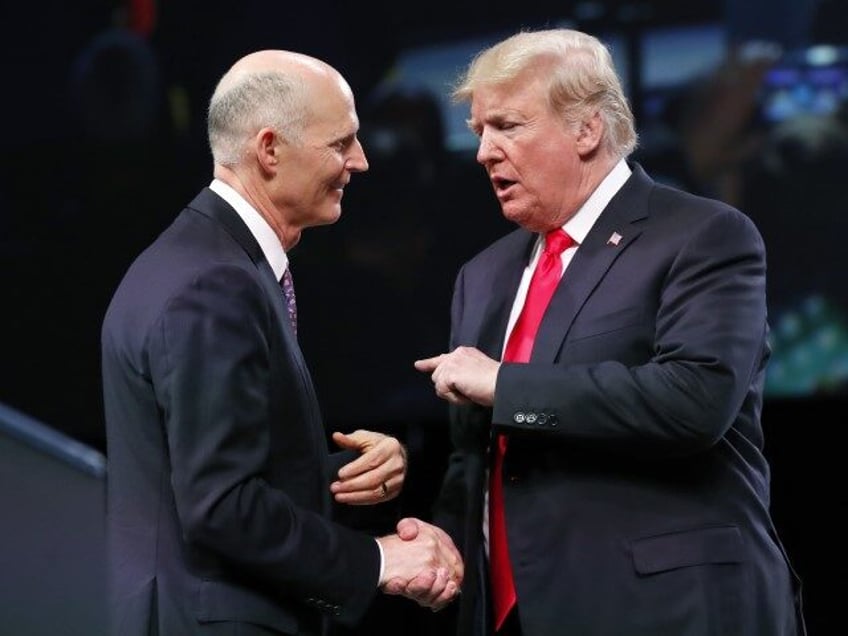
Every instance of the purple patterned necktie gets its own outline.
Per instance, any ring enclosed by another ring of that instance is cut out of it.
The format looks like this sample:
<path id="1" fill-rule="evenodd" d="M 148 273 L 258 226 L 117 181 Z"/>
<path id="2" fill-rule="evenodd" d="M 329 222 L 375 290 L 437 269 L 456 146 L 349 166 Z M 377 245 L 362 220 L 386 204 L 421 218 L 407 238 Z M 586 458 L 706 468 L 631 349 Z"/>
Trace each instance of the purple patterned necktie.
<path id="1" fill-rule="evenodd" d="M 287 267 L 283 274 L 280 283 L 283 293 L 287 310 L 295 336 L 297 335 L 297 311 L 294 287 L 290 269 Z"/>

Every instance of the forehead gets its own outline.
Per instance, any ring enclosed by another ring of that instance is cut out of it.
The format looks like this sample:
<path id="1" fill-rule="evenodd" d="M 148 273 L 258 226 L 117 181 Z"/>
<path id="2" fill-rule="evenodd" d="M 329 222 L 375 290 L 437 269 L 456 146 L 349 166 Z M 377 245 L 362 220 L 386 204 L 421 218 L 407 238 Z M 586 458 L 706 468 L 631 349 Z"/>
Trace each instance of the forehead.
<path id="1" fill-rule="evenodd" d="M 309 131 L 329 137 L 336 137 L 348 135 L 358 130 L 359 124 L 352 92 L 347 84 L 342 80 L 335 78 L 327 78 L 326 81 L 317 82 L 310 90 L 310 115 L 307 127 Z"/>
<path id="2" fill-rule="evenodd" d="M 514 114 L 536 114 L 547 109 L 547 101 L 542 80 L 537 74 L 525 73 L 507 82 L 495 83 L 484 83 L 475 88 L 471 101 L 471 113 L 472 119 L 481 119 Z"/>

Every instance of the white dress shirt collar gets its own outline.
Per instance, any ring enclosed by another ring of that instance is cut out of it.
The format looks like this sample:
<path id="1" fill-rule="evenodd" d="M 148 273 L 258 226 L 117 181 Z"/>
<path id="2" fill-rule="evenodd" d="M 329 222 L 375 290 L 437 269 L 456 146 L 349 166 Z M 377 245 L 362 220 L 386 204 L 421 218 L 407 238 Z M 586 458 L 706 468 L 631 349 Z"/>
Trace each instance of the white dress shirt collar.
<path id="1" fill-rule="evenodd" d="M 288 265 L 288 257 L 277 236 L 266 220 L 233 188 L 219 179 L 214 179 L 208 187 L 231 205 L 247 226 L 251 233 L 257 241 L 265 257 L 279 282 Z"/>
<path id="2" fill-rule="evenodd" d="M 579 244 L 583 243 L 588 233 L 609 202 L 620 189 L 630 176 L 632 172 L 625 159 L 621 159 L 601 182 L 595 190 L 577 212 L 564 224 L 563 229 Z"/>

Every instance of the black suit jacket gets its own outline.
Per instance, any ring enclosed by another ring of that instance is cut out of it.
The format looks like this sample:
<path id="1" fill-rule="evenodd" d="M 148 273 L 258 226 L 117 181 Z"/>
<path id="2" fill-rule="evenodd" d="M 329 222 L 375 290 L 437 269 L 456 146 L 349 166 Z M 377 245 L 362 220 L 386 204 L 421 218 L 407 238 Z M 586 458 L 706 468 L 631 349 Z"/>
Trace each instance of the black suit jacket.
<path id="1" fill-rule="evenodd" d="M 380 553 L 373 538 L 330 523 L 329 476 L 338 466 L 331 459 L 313 386 L 285 310 L 281 290 L 256 241 L 234 210 L 211 190 L 205 189 L 130 267 L 107 309 L 102 331 L 102 363 L 107 434 L 108 521 L 113 625 L 115 636 L 204 634 L 213 629 L 232 629 L 241 634 L 276 632 L 290 634 L 319 634 L 323 615 L 352 624 L 362 615 L 376 591 Z"/>
<path id="2" fill-rule="evenodd" d="M 463 545 L 467 559 L 460 617 L 460 634 L 487 633 L 488 614 L 481 534 L 486 449 L 491 429 L 511 435 L 504 467 L 504 493 L 508 540 L 517 590 L 519 613 L 525 636 L 731 636 L 771 636 L 801 633 L 798 586 L 769 515 L 769 468 L 764 457 L 760 418 L 764 372 L 768 356 L 763 243 L 751 220 L 733 208 L 656 184 L 636 165 L 633 174 L 599 217 L 564 274 L 540 326 L 530 363 L 501 365 L 493 410 L 470 406 L 452 409 L 454 445 L 435 517 Z M 536 236 L 520 228 L 491 245 L 460 269 L 452 309 L 452 347 L 468 344 L 500 360 L 509 313 Z"/>

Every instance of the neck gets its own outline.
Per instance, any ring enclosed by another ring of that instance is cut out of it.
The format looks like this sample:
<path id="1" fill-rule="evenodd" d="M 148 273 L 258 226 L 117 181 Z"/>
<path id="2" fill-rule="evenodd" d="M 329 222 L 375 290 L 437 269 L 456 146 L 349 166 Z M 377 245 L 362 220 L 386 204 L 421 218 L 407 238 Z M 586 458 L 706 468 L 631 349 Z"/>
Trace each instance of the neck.
<path id="1" fill-rule="evenodd" d="M 231 187 L 262 216 L 275 233 L 284 249 L 288 251 L 298 243 L 300 238 L 300 231 L 287 225 L 264 187 L 257 185 L 256 181 L 236 168 L 232 168 L 225 166 L 215 165 L 213 176 Z"/>

